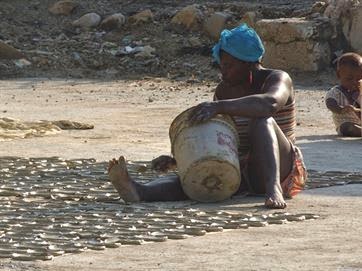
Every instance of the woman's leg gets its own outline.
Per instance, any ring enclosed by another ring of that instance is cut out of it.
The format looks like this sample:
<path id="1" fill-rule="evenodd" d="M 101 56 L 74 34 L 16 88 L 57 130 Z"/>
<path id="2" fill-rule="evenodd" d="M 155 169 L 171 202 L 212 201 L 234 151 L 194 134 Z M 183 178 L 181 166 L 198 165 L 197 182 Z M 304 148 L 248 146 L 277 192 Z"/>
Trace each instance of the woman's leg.
<path id="1" fill-rule="evenodd" d="M 250 121 L 249 126 L 250 143 L 251 145 L 250 156 L 248 166 L 248 176 L 250 184 L 255 192 L 266 195 L 265 206 L 272 208 L 285 208 L 286 204 L 283 197 L 283 192 L 280 184 L 289 174 L 292 168 L 293 162 L 293 150 L 290 143 L 273 118 L 258 118 Z"/>
<path id="2" fill-rule="evenodd" d="M 121 197 L 124 201 L 128 202 L 151 201 L 175 201 L 188 199 L 182 189 L 178 175 L 164 177 L 150 182 L 146 184 L 142 184 L 135 181 L 129 176 L 127 169 L 125 160 L 122 155 L 118 160 L 114 159 L 109 162 L 108 172 L 110 180 Z"/>

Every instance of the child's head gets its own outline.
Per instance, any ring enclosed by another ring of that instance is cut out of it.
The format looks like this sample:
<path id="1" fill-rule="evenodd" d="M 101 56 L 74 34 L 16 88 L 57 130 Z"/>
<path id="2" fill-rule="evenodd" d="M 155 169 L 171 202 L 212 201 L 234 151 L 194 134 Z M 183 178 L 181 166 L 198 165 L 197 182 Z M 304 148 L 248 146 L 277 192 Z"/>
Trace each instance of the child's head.
<path id="1" fill-rule="evenodd" d="M 340 85 L 344 88 L 352 91 L 356 91 L 360 90 L 362 82 L 362 57 L 355 53 L 347 53 L 338 58 L 337 65 L 337 75 L 340 82 Z"/>

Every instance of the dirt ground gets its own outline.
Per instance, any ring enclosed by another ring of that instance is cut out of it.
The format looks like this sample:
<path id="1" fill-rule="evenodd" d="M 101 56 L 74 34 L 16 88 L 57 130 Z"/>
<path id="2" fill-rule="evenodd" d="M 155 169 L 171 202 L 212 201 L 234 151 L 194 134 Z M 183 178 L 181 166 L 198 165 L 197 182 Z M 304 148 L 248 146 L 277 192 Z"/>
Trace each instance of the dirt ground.
<path id="1" fill-rule="evenodd" d="M 242 230 L 235 230 L 179 241 L 170 241 L 139 246 L 124 246 L 99 252 L 89 251 L 81 254 L 56 257 L 53 261 L 29 263 L 0 261 L 0 270 L 188 270 L 192 269 L 207 270 L 362 270 L 361 252 L 362 219 L 358 214 L 362 201 L 362 185 L 348 185 L 346 186 L 309 190 L 288 202 L 287 212 L 296 213 L 306 212 L 322 215 L 321 219 L 310 221 Z M 171 151 L 168 135 L 169 124 L 175 116 L 183 110 L 200 102 L 211 99 L 215 83 L 211 81 L 196 83 L 181 81 L 171 81 L 161 78 L 148 78 L 140 80 L 116 80 L 112 81 L 86 80 L 40 79 L 27 79 L 5 80 L 0 82 L 0 117 L 10 117 L 25 121 L 66 119 L 94 124 L 95 129 L 80 131 L 63 131 L 56 135 L 13 140 L 0 142 L 0 156 L 42 157 L 59 156 L 66 158 L 95 158 L 100 162 L 122 154 L 132 160 L 148 160 Z M 338 171 L 362 172 L 360 139 L 349 140 L 336 137 L 330 115 L 324 105 L 324 93 L 332 79 L 304 80 L 295 81 L 297 108 L 297 142 L 303 152 L 308 169 L 323 171 Z M 265 212 L 262 198 L 247 197 L 234 199 L 220 204 L 199 205 L 199 207 L 228 210 L 241 210 L 247 212 Z"/>
<path id="2" fill-rule="evenodd" d="M 170 154 L 170 144 L 168 136 L 168 128 L 174 117 L 184 110 L 200 102 L 211 100 L 215 83 L 211 81 L 200 83 L 189 83 L 182 81 L 171 81 L 160 78 L 150 78 L 141 80 L 102 81 L 98 80 L 66 80 L 32 79 L 2 80 L 0 88 L 0 108 L 1 116 L 19 119 L 23 121 L 50 120 L 68 120 L 86 122 L 94 125 L 95 129 L 80 131 L 62 131 L 59 135 L 22 140 L 6 141 L 1 143 L 0 156 L 8 155 L 34 157 L 41 155 L 50 156 L 62 156 L 66 158 L 94 158 L 103 161 L 122 154 L 130 160 L 149 160 L 163 154 Z M 302 79 L 295 83 L 297 108 L 297 142 L 303 151 L 307 167 L 314 170 L 325 171 L 337 170 L 344 171 L 362 171 L 359 148 L 361 143 L 361 139 L 343 139 L 336 137 L 330 114 L 324 104 L 324 94 L 329 85 L 323 84 L 309 86 L 304 83 L 309 81 Z M 340 157 L 340 159 L 330 159 L 330 157 Z"/>

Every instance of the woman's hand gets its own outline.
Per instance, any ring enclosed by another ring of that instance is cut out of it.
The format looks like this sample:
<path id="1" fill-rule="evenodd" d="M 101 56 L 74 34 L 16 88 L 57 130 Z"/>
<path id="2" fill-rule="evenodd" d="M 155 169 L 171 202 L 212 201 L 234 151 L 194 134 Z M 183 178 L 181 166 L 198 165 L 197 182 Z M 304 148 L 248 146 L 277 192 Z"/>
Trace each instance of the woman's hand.
<path id="1" fill-rule="evenodd" d="M 218 102 L 205 102 L 196 106 L 193 110 L 190 116 L 190 119 L 189 119 L 192 124 L 196 124 L 197 123 L 206 121 L 212 118 L 220 112 L 218 112 L 218 108 L 217 106 Z"/>
<path id="2" fill-rule="evenodd" d="M 176 161 L 173 157 L 166 155 L 162 155 L 156 158 L 151 161 L 151 167 L 152 169 L 157 171 L 166 172 L 169 170 L 174 170 L 176 167 Z"/>

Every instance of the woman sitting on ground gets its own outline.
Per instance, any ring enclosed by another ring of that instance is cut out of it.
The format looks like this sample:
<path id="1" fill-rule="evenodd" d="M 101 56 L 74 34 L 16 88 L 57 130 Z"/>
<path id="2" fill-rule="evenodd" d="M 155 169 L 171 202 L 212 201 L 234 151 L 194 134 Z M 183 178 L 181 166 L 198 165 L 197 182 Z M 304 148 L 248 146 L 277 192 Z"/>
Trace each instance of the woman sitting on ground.
<path id="1" fill-rule="evenodd" d="M 265 206 L 271 208 L 286 208 L 285 198 L 291 198 L 303 189 L 306 179 L 306 172 L 300 150 L 294 145 L 295 139 L 295 105 L 293 85 L 290 76 L 284 71 L 264 68 L 261 64 L 264 49 L 261 39 L 253 29 L 244 24 L 231 30 L 224 30 L 221 34 L 220 41 L 213 47 L 213 56 L 221 68 L 222 80 L 215 90 L 214 101 L 199 104 L 194 110 L 190 121 L 197 123 L 209 120 L 217 114 L 224 114 L 232 116 L 237 127 L 240 139 L 239 156 L 242 175 L 241 184 L 239 191 L 248 191 L 253 194 L 265 194 Z M 129 177 L 124 160 L 121 156 L 119 160 L 113 159 L 109 164 L 109 177 L 122 198 L 127 202 L 150 201 L 171 201 L 188 199 L 181 187 L 179 176 L 171 176 L 153 181 L 142 185 Z M 165 161 L 169 161 L 173 158 L 163 156 L 156 160 L 156 166 L 161 167 Z"/>

